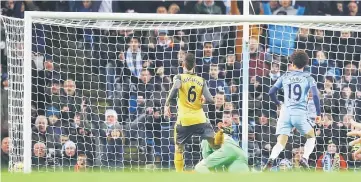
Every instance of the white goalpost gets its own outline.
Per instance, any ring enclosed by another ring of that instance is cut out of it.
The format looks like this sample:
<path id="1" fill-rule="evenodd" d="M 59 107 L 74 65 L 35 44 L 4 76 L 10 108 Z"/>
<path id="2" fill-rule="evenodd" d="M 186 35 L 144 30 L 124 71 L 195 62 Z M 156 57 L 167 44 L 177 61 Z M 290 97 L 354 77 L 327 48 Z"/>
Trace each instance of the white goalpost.
<path id="1" fill-rule="evenodd" d="M 173 128 L 174 119 L 168 122 L 160 116 L 171 79 L 179 70 L 180 52 L 193 51 L 200 62 L 199 66 L 208 65 L 210 69 L 197 74 L 208 74 L 209 84 L 215 83 L 214 96 L 223 95 L 224 102 L 219 109 L 215 106 L 206 106 L 207 115 L 213 124 L 223 119 L 215 115 L 226 110 L 226 104 L 230 102 L 232 114 L 241 121 L 234 126 L 240 129 L 238 137 L 241 146 L 248 154 L 253 166 L 259 165 L 269 154 L 262 146 L 273 145 L 271 139 L 275 134 L 271 132 L 275 126 L 267 123 L 265 128 L 259 118 L 264 117 L 271 121 L 271 113 L 277 113 L 269 100 L 266 92 L 271 82 L 268 74 L 256 75 L 254 70 L 261 70 L 268 73 L 272 71 L 272 66 L 277 58 L 267 51 L 268 45 L 258 45 L 267 49 L 262 51 L 257 48 L 256 53 L 264 55 L 261 68 L 258 63 L 250 66 L 250 61 L 254 62 L 250 48 L 254 36 L 250 31 L 254 25 L 260 33 L 257 39 L 265 39 L 270 45 L 268 25 L 297 27 L 297 32 L 291 32 L 292 36 L 297 37 L 300 29 L 330 31 L 330 37 L 335 39 L 337 33 L 344 31 L 360 33 L 360 17 L 245 15 L 173 15 L 108 13 L 39 12 L 26 12 L 23 20 L 1 16 L 6 35 L 9 81 L 9 117 L 10 159 L 9 170 L 29 173 L 33 170 L 53 171 L 57 168 L 72 169 L 82 155 L 94 167 L 109 170 L 131 168 L 138 169 L 152 167 L 164 170 L 172 168 Z M 200 159 L 199 140 L 194 136 L 187 149 L 185 156 L 186 164 L 188 159 L 190 168 Z M 240 75 L 233 71 L 234 64 L 229 61 L 234 54 L 241 54 L 242 60 L 238 60 Z M 209 41 L 211 48 L 210 63 L 203 61 L 206 45 Z M 293 156 L 292 150 L 304 144 L 293 138 L 288 151 Z M 332 134 L 329 139 L 347 140 L 346 136 Z M 217 78 L 211 78 L 213 65 L 217 67 Z M 347 148 L 345 156 L 349 156 L 352 150 L 342 143 L 337 145 Z M 250 86 L 254 86 L 256 82 L 263 87 L 259 90 L 255 89 L 250 91 Z M 242 37 L 237 38 L 238 26 L 243 26 Z M 44 125 L 38 115 L 43 115 L 49 119 Z M 313 54 L 319 49 L 306 47 L 305 50 Z M 121 124 L 110 123 L 112 114 Z M 243 47 L 243 52 L 235 52 L 235 46 Z M 53 115 L 58 117 L 59 122 L 51 123 Z M 255 141 L 249 141 L 249 134 L 255 134 Z M 242 45 L 236 45 L 236 39 L 242 38 Z M 141 66 L 132 60 L 141 58 Z M 137 41 L 138 51 L 131 51 Z M 346 115 L 331 112 L 333 117 Z M 329 49 L 330 54 L 342 52 Z M 346 114 L 357 118 L 356 112 Z M 248 6 L 244 9 L 245 14 L 249 14 Z M 47 64 L 51 64 L 51 71 L 47 70 Z M 34 108 L 39 110 L 34 117 Z M 314 43 L 306 39 L 304 43 Z M 270 55 L 270 60 L 266 60 L 266 55 Z M 256 92 L 264 92 L 261 97 Z M 74 97 L 68 94 L 75 91 Z M 40 130 L 45 125 L 44 133 Z M 348 163 L 353 159 L 346 158 Z M 297 40 L 292 40 L 297 46 Z M 218 84 L 223 84 L 221 90 Z M 225 82 L 218 83 L 219 79 Z M 55 94 L 56 87 L 59 93 Z"/>

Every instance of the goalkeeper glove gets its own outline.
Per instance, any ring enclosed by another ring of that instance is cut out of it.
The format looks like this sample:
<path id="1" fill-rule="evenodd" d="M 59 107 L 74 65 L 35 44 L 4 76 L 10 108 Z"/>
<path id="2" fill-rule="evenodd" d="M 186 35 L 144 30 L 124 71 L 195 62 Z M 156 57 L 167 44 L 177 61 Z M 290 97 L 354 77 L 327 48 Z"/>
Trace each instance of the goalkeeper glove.
<path id="1" fill-rule="evenodd" d="M 233 133 L 233 128 L 230 126 L 226 127 L 221 127 L 222 132 L 226 134 L 232 135 Z"/>

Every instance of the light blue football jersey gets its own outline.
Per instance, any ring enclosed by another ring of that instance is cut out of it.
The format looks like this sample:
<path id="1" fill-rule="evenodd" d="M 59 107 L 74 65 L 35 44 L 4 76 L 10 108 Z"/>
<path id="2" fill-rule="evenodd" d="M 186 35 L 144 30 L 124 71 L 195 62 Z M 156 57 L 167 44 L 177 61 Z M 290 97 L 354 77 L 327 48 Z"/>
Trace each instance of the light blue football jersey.
<path id="1" fill-rule="evenodd" d="M 291 113 L 289 114 L 297 114 L 296 112 L 299 111 L 307 111 L 308 99 L 308 95 L 309 91 L 312 86 L 316 86 L 316 83 L 313 77 L 309 73 L 301 71 L 292 71 L 286 73 L 277 80 L 274 86 L 278 88 L 283 88 L 284 92 L 284 105 L 290 112 L 292 111 L 296 111 Z"/>

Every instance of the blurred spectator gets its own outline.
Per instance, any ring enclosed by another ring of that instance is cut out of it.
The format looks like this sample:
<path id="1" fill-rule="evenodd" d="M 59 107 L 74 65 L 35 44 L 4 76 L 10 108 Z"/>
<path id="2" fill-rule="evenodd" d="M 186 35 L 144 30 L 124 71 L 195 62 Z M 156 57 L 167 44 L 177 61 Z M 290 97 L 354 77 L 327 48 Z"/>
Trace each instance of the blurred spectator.
<path id="1" fill-rule="evenodd" d="M 216 64 L 211 64 L 210 66 L 210 70 L 209 74 L 204 74 L 204 76 L 203 76 L 207 81 L 210 91 L 210 93 L 214 96 L 219 92 L 224 92 L 227 96 L 230 94 L 228 86 L 223 78 L 219 78 L 220 71 L 219 70 L 219 66 Z"/>
<path id="2" fill-rule="evenodd" d="M 218 64 L 218 58 L 217 56 L 213 56 L 213 50 L 214 52 L 213 46 L 211 42 L 204 42 L 203 45 L 203 49 L 202 54 L 200 57 L 202 58 L 197 58 L 196 61 L 196 72 L 197 74 L 208 73 L 210 72 L 210 65 L 213 64 Z"/>
<path id="3" fill-rule="evenodd" d="M 7 133 L 8 127 L 8 114 L 9 116 L 8 107 L 8 94 L 9 86 L 8 75 L 5 73 L 4 72 L 1 76 L 1 99 L 2 97 L 1 106 L 1 119 L 0 117 L 1 125 L 1 130 L 3 133 Z"/>
<path id="4" fill-rule="evenodd" d="M 208 118 L 213 125 L 214 125 L 215 127 L 218 122 L 222 121 L 223 115 L 224 106 L 226 97 L 225 96 L 224 92 L 219 92 L 214 96 L 215 104 L 213 105 L 208 105 Z"/>
<path id="5" fill-rule="evenodd" d="M 239 106 L 240 107 L 242 106 L 241 102 L 242 98 L 242 94 L 241 90 L 240 85 L 235 82 L 236 81 L 231 81 L 228 87 L 229 87 L 230 92 L 230 96 L 231 100 L 230 101 L 234 104 Z"/>
<path id="6" fill-rule="evenodd" d="M 74 118 L 75 113 L 84 111 L 86 106 L 84 102 L 85 98 L 82 97 L 79 92 L 77 92 L 76 86 L 74 81 L 70 79 L 64 81 L 63 88 L 61 91 L 60 101 L 60 105 L 61 117 L 64 119 Z"/>
<path id="7" fill-rule="evenodd" d="M 347 168 L 347 164 L 344 158 L 339 152 L 336 144 L 331 139 L 328 143 L 327 147 L 327 151 L 325 151 L 325 153 L 318 158 L 316 168 L 320 170 L 321 169 L 323 169 L 323 171 L 333 171 L 346 170 Z"/>
<path id="8" fill-rule="evenodd" d="M 3 137 L 1 143 L 1 168 L 4 169 L 8 168 L 9 166 L 9 137 Z"/>
<path id="9" fill-rule="evenodd" d="M 168 13 L 171 14 L 178 14 L 180 11 L 180 7 L 175 3 L 174 3 L 170 5 L 168 9 Z"/>
<path id="10" fill-rule="evenodd" d="M 110 130 L 106 139 L 106 142 L 104 146 L 102 160 L 102 165 L 110 167 L 123 167 L 123 150 L 124 136 L 121 129 L 119 129 L 112 127 L 112 129 Z"/>
<path id="11" fill-rule="evenodd" d="M 269 98 L 265 95 L 268 95 L 263 91 L 264 89 L 262 82 L 263 81 L 261 77 L 255 76 L 250 78 L 249 93 L 249 100 L 248 102 L 249 106 L 249 110 L 250 116 L 257 116 L 257 112 L 258 114 L 263 108 L 263 107 L 267 105 L 266 102 L 268 102 Z"/>
<path id="12" fill-rule="evenodd" d="M 87 162 L 87 158 L 86 155 L 80 154 L 79 156 L 78 154 L 77 161 L 77 162 L 75 166 L 74 167 L 74 171 L 77 172 L 82 172 L 86 171 L 87 166 L 88 166 Z"/>
<path id="13" fill-rule="evenodd" d="M 306 5 L 307 6 L 305 15 L 306 14 L 309 15 L 326 16 L 330 16 L 332 11 L 331 10 L 331 2 L 327 1 L 308 1 Z"/>
<path id="14" fill-rule="evenodd" d="M 257 39 L 255 38 L 250 38 L 250 43 L 249 47 L 250 55 L 249 68 L 250 66 L 249 74 L 251 77 L 254 76 L 261 76 L 259 77 L 265 76 L 268 74 L 269 70 L 269 66 L 264 62 L 265 56 L 263 48 L 259 43 Z"/>
<path id="15" fill-rule="evenodd" d="M 240 83 L 241 72 L 241 68 L 242 66 L 240 62 L 236 61 L 236 59 L 234 51 L 231 49 L 230 48 L 227 52 L 226 61 L 224 68 L 221 69 L 225 70 L 225 73 L 226 83 L 230 83 L 232 79 L 235 80 L 237 80 L 237 83 Z M 223 78 L 223 75 L 222 76 Z"/>
<path id="16" fill-rule="evenodd" d="M 52 131 L 50 132 L 60 136 L 66 134 L 63 130 L 64 129 L 69 128 L 69 125 L 64 122 L 63 123 L 60 119 L 60 111 L 53 107 L 49 107 L 48 109 L 47 107 L 46 117 L 48 118 L 49 124 L 49 129 L 47 129 Z M 68 132 L 67 134 L 69 134 Z"/>
<path id="17" fill-rule="evenodd" d="M 337 123 L 335 122 L 334 121 L 332 115 L 328 113 L 327 113 L 323 115 L 323 120 L 324 120 L 322 124 L 318 124 L 315 131 L 317 143 L 317 155 L 321 155 L 320 151 L 321 152 L 326 150 L 326 148 L 327 142 L 332 139 L 333 135 L 334 135 Z"/>
<path id="18" fill-rule="evenodd" d="M 344 12 L 344 5 L 342 1 L 338 1 L 340 2 L 330 2 L 333 3 L 333 7 L 334 6 L 332 11 L 332 15 L 339 16 L 346 14 Z"/>
<path id="19" fill-rule="evenodd" d="M 320 90 L 322 95 L 322 99 L 323 111 L 326 113 L 330 113 L 332 112 L 333 104 L 333 100 L 334 94 L 335 96 L 337 92 L 336 91 L 335 85 L 333 82 L 334 79 L 331 79 L 326 77 L 326 78 L 323 85 L 322 85 Z"/>
<path id="20" fill-rule="evenodd" d="M 178 74 L 182 74 L 183 72 L 183 63 L 185 59 L 186 51 L 182 49 L 177 53 L 177 59 L 173 59 L 169 61 L 165 60 L 164 63 L 164 74 L 166 75 L 170 75 L 173 79 L 173 75 L 174 76 Z"/>
<path id="21" fill-rule="evenodd" d="M 156 11 L 156 13 L 161 14 L 167 14 L 167 10 L 165 6 L 159 6 Z"/>
<path id="22" fill-rule="evenodd" d="M 304 153 L 304 147 L 297 147 L 299 148 L 294 148 L 292 151 L 292 164 L 293 168 L 297 168 L 296 169 L 300 168 L 300 163 L 299 163 L 302 158 L 302 157 Z"/>
<path id="23" fill-rule="evenodd" d="M 350 87 L 348 86 L 343 86 L 341 90 L 340 94 L 338 94 L 334 97 L 333 108 L 333 112 L 335 113 L 339 113 L 340 115 L 344 115 L 348 114 L 353 115 L 355 114 L 355 110 L 356 104 L 355 98 Z"/>
<path id="24" fill-rule="evenodd" d="M 36 165 L 34 166 L 39 169 L 40 168 L 47 166 L 48 163 L 47 162 L 46 154 L 47 150 L 46 145 L 42 142 L 38 142 L 34 144 L 33 147 L 32 151 L 33 151 L 32 161 L 32 165 Z"/>
<path id="25" fill-rule="evenodd" d="M 7 16 L 11 17 L 14 16 L 14 8 L 15 4 L 13 0 L 7 0 L 6 2 L 5 0 L 4 6 L 2 6 L 1 10 L 1 14 Z"/>
<path id="26" fill-rule="evenodd" d="M 77 161 L 77 147 L 75 143 L 71 141 L 67 141 L 62 147 L 62 164 L 61 166 L 68 168 L 73 166 L 76 165 Z"/>
<path id="27" fill-rule="evenodd" d="M 32 130 L 32 141 L 35 142 L 39 142 L 46 143 L 47 147 L 50 148 L 55 148 L 60 149 L 60 136 L 56 134 L 54 134 L 52 130 L 48 127 L 48 121 L 46 117 L 42 115 L 38 115 L 35 122 L 35 125 Z"/>
<path id="28" fill-rule="evenodd" d="M 335 32 L 336 36 L 333 36 L 331 40 L 331 47 L 332 51 L 335 55 L 336 59 L 338 60 L 337 65 L 340 68 L 342 68 L 353 60 L 357 58 L 358 56 L 354 53 L 361 52 L 359 47 L 354 45 L 358 43 L 352 32 L 348 31 L 344 30 L 346 31 L 341 31 L 339 35 L 338 36 L 338 32 Z"/>
<path id="29" fill-rule="evenodd" d="M 255 131 L 252 126 L 249 126 L 248 131 L 248 148 L 249 160 L 249 165 L 254 166 L 259 166 L 261 163 L 262 152 L 261 149 L 259 142 L 256 140 L 256 136 Z"/>
<path id="30" fill-rule="evenodd" d="M 275 145 L 277 140 L 277 136 L 275 135 L 276 129 L 275 131 L 275 126 L 270 125 L 270 120 L 271 119 L 267 118 L 266 114 L 262 114 L 261 117 L 258 118 L 257 123 L 255 127 L 256 139 L 259 143 L 260 147 L 261 147 L 262 155 L 264 158 L 268 158 L 268 156 L 269 156 L 273 146 Z"/>
<path id="31" fill-rule="evenodd" d="M 335 79 L 339 78 L 341 74 L 341 72 L 335 65 L 333 61 L 327 59 L 325 52 L 321 51 L 318 51 L 317 50 L 315 59 L 312 60 L 311 73 L 314 78 L 318 84 L 318 88 L 322 88 L 322 83 L 324 83 L 327 76 L 331 77 Z"/>
<path id="32" fill-rule="evenodd" d="M 194 10 L 195 14 L 222 14 L 222 9 L 218 6 L 215 4 L 214 0 L 203 0 L 205 1 L 200 1 L 195 5 Z"/>
<path id="33" fill-rule="evenodd" d="M 360 14 L 358 10 L 358 6 L 356 2 L 351 1 L 350 3 L 349 1 L 347 8 L 348 6 L 348 14 L 346 15 L 351 16 L 360 16 Z"/>

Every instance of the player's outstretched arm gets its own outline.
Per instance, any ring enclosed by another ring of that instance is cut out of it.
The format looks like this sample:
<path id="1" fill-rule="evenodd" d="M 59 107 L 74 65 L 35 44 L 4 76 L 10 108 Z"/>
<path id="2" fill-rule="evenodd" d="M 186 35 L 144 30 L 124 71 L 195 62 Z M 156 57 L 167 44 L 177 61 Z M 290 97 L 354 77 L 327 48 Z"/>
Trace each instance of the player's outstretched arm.
<path id="1" fill-rule="evenodd" d="M 281 103 L 277 98 L 277 92 L 279 88 L 275 86 L 274 86 L 270 89 L 269 94 L 269 95 L 271 99 L 276 105 L 280 106 L 281 104 Z"/>
<path id="2" fill-rule="evenodd" d="M 169 109 L 170 103 L 170 101 L 176 96 L 178 92 L 181 87 L 181 79 L 179 75 L 176 75 L 173 80 L 174 83 L 170 91 L 169 90 L 169 94 L 166 100 L 164 111 L 165 116 L 168 117 L 169 117 L 171 113 L 170 112 L 170 107 Z"/>
<path id="3" fill-rule="evenodd" d="M 215 102 L 212 95 L 211 94 L 208 87 L 206 83 L 206 81 L 204 81 L 204 83 L 202 93 L 205 99 L 205 103 L 210 104 L 215 104 Z"/>

